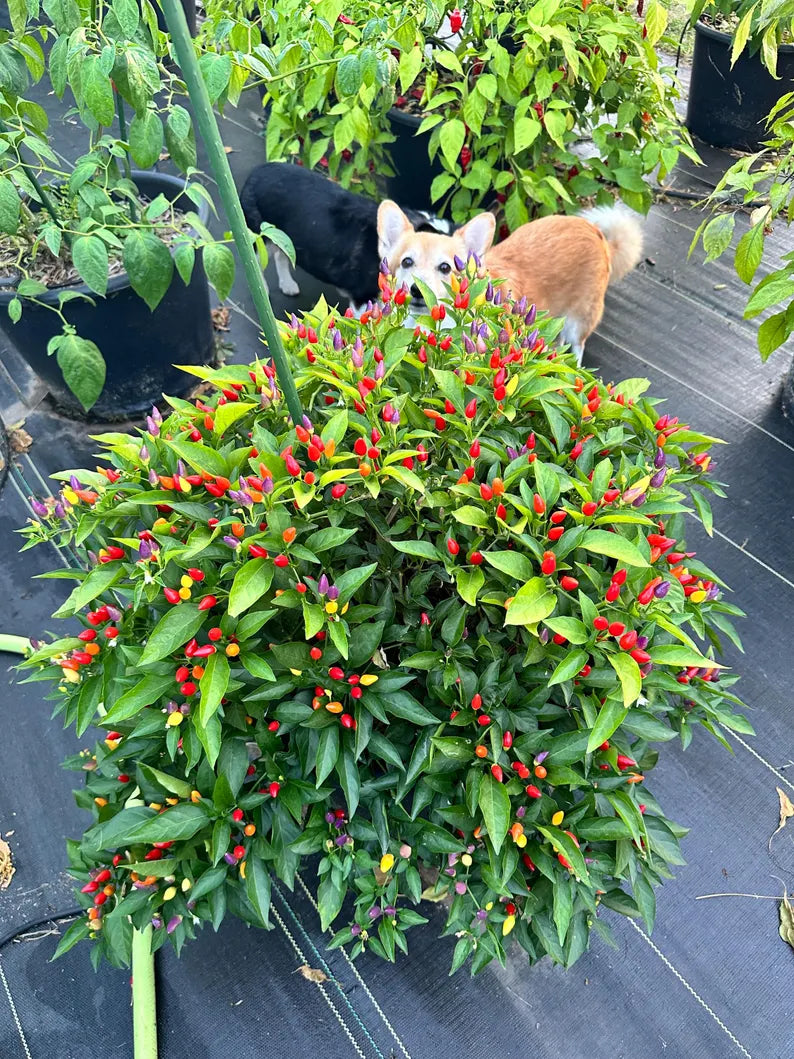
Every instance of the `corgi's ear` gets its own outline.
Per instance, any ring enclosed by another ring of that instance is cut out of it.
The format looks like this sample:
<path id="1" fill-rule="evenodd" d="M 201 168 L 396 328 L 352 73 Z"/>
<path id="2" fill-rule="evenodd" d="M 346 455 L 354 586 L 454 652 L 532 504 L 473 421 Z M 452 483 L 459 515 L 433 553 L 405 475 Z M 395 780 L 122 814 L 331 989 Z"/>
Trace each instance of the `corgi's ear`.
<path id="1" fill-rule="evenodd" d="M 495 216 L 489 212 L 483 212 L 475 217 L 455 233 L 456 238 L 462 239 L 466 250 L 474 253 L 482 258 L 493 243 L 495 232 Z"/>
<path id="2" fill-rule="evenodd" d="M 396 203 L 390 200 L 385 200 L 379 204 L 377 219 L 377 225 L 379 252 L 379 257 L 389 259 L 402 238 L 409 232 L 414 231 L 413 227 L 406 216 Z"/>

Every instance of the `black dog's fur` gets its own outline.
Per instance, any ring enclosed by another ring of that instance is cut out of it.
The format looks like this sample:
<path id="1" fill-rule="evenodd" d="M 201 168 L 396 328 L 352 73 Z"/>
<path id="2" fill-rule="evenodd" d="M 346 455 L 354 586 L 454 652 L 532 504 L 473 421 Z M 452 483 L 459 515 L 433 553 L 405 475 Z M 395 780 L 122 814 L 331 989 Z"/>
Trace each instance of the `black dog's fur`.
<path id="1" fill-rule="evenodd" d="M 255 168 L 248 177 L 239 196 L 248 227 L 258 234 L 262 222 L 268 222 L 286 233 L 294 244 L 297 266 L 318 279 L 338 287 L 358 306 L 378 299 L 378 269 L 377 202 L 353 193 L 321 175 L 299 166 L 285 163 L 265 163 Z M 451 225 L 415 210 L 404 210 L 416 230 L 450 232 Z"/>

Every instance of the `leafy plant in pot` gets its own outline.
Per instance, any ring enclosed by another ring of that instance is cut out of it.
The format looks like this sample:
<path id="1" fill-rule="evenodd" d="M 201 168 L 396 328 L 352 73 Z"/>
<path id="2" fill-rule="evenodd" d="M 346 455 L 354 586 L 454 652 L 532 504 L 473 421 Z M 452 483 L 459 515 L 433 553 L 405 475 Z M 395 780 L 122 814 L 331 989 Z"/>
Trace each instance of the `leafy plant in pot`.
<path id="1" fill-rule="evenodd" d="M 764 141 L 766 117 L 780 98 L 794 87 L 794 13 L 784 7 L 762 3 L 758 0 L 694 0 L 689 7 L 690 19 L 696 31 L 686 117 L 687 127 L 702 140 L 716 146 L 756 151 Z"/>
<path id="2" fill-rule="evenodd" d="M 234 278 L 234 257 L 206 228 L 212 199 L 197 179 L 195 142 L 189 112 L 176 101 L 183 88 L 165 62 L 168 40 L 158 31 L 153 7 L 118 1 L 83 19 L 77 7 L 47 6 L 51 18 L 40 31 L 50 42 L 47 73 L 57 97 L 71 91 L 86 138 L 86 152 L 70 164 L 53 149 L 51 126 L 44 108 L 25 98 L 26 85 L 5 83 L 0 92 L 0 145 L 4 156 L 0 181 L 0 241 L 3 275 L 0 326 L 48 384 L 58 404 L 70 411 L 93 410 L 95 416 L 119 418 L 140 410 L 167 387 L 184 392 L 186 376 L 172 367 L 175 360 L 205 364 L 214 354 L 207 277 L 223 299 Z M 157 163 L 164 146 L 186 179 L 132 169 Z M 25 37 L 26 22 L 18 13 L 13 37 L 0 46 L 8 50 Z M 204 64 L 216 98 L 222 81 L 215 64 Z M 36 80 L 45 73 L 43 61 L 32 71 Z M 229 57 L 215 57 L 225 67 Z"/>
<path id="3" fill-rule="evenodd" d="M 735 248 L 734 266 L 741 280 L 753 288 L 744 311 L 745 318 L 754 319 L 771 309 L 776 310 L 760 323 L 757 334 L 757 344 L 762 361 L 786 343 L 794 330 L 794 262 L 790 253 L 783 254 L 777 268 L 769 272 L 758 282 L 756 277 L 767 250 L 767 236 L 780 224 L 790 225 L 794 210 L 792 179 L 794 175 L 794 92 L 781 99 L 769 116 L 765 150 L 738 159 L 726 172 L 712 194 L 711 201 L 716 215 L 702 223 L 696 233 L 690 252 L 702 241 L 707 263 L 731 249 L 736 225 L 736 211 L 725 213 L 724 198 L 726 192 L 743 197 L 746 209 L 750 209 L 750 227 L 742 235 Z M 784 382 L 782 398 L 784 413 L 794 419 L 794 364 Z"/>
<path id="4" fill-rule="evenodd" d="M 326 162 L 331 173 L 349 182 L 371 166 L 386 177 L 391 195 L 401 202 L 447 209 L 456 220 L 464 220 L 483 206 L 502 202 L 507 227 L 513 229 L 535 215 L 574 208 L 583 197 L 606 201 L 615 190 L 634 208 L 647 209 L 652 195 L 642 177 L 658 168 L 662 175 L 674 166 L 681 150 L 696 158 L 674 112 L 675 85 L 663 76 L 655 49 L 664 32 L 666 15 L 658 3 L 649 5 L 643 25 L 626 12 L 602 3 L 542 2 L 530 7 L 518 2 L 467 5 L 412 14 L 401 6 L 381 8 L 382 20 L 359 20 L 358 9 L 345 4 L 342 30 L 336 22 L 332 41 L 324 20 L 315 19 L 297 33 L 303 52 L 294 36 L 281 38 L 271 94 L 291 99 L 268 125 L 268 155 L 295 153 L 297 129 L 292 113 L 309 111 L 321 134 L 315 140 L 300 131 L 303 164 Z M 397 183 L 381 165 L 385 148 L 401 178 Z M 388 146 L 398 128 L 411 122 L 410 133 Z M 342 14 L 342 3 L 327 1 L 323 9 Z M 409 158 L 396 153 L 404 142 L 415 151 Z M 395 51 L 385 59 L 375 43 Z M 387 139 L 375 137 L 372 128 L 380 128 Z M 419 156 L 425 160 L 419 187 Z"/>
<path id="5" fill-rule="evenodd" d="M 506 304 L 470 261 L 453 279 L 449 307 L 435 304 L 414 331 L 403 326 L 409 299 L 382 276 L 385 305 L 355 320 L 320 305 L 283 328 L 306 417 L 291 423 L 269 364 L 192 370 L 215 391 L 194 404 L 175 400 L 167 417 L 153 409 L 143 436 L 107 434 L 103 468 L 65 472 L 59 497 L 38 500 L 26 547 L 45 540 L 73 546 L 86 564 L 69 571 L 78 584 L 57 613 L 83 628 L 41 648 L 24 663 L 34 680 L 52 680 L 56 712 L 82 736 L 96 723 L 103 736 L 69 763 L 87 780 L 77 797 L 94 822 L 68 852 L 86 914 L 62 939 L 60 953 L 87 936 L 95 939 L 94 959 L 128 962 L 132 932 L 153 929 L 153 945 L 182 945 L 204 922 L 218 925 L 228 911 L 257 926 L 268 926 L 272 874 L 291 887 L 306 857 L 318 856 L 317 896 L 323 927 L 337 929 L 332 943 L 394 959 L 421 916 L 422 868 L 436 871 L 435 893 L 449 898 L 446 933 L 459 936 L 452 966 L 504 961 L 511 936 L 529 957 L 571 965 L 588 946 L 591 927 L 609 938 L 603 907 L 654 922 L 654 888 L 679 860 L 682 828 L 668 820 L 647 786 L 660 740 L 691 740 L 695 728 L 749 731 L 721 667 L 695 640 L 735 637 L 730 617 L 740 612 L 721 598 L 716 577 L 685 550 L 682 519 L 692 501 L 710 525 L 709 437 L 690 430 L 643 398 L 644 379 L 606 386 L 552 346 L 559 326 L 523 304 Z"/>

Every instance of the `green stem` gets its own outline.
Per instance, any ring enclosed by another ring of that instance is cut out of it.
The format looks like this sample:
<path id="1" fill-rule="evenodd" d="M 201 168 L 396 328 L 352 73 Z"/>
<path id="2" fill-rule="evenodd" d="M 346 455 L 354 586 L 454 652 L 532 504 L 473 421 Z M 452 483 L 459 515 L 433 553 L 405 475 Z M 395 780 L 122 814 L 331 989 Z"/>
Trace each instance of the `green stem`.
<path id="1" fill-rule="evenodd" d="M 119 93 L 114 88 L 115 107 L 119 125 L 120 139 L 127 144 L 127 127 L 123 101 Z M 128 149 L 125 149 L 124 156 L 124 167 L 127 180 L 132 183 L 132 175 Z M 134 201 L 130 200 L 129 204 L 130 216 L 133 223 L 138 223 L 138 213 L 136 205 Z"/>
<path id="2" fill-rule="evenodd" d="M 9 634 L 0 634 L 0 653 L 25 654 L 31 647 L 30 640 L 26 637 Z"/>
<path id="3" fill-rule="evenodd" d="M 63 231 L 64 227 L 62 222 L 51 200 L 39 182 L 33 169 L 30 165 L 20 158 L 19 160 L 20 165 L 23 170 L 38 194 L 43 205 L 50 214 L 57 226 Z M 0 119 L 0 133 L 9 135 L 10 131 L 4 122 Z"/>
<path id="4" fill-rule="evenodd" d="M 274 360 L 279 382 L 294 423 L 301 423 L 302 411 L 294 380 L 286 358 L 262 273 L 255 254 L 250 231 L 247 227 L 227 157 L 204 82 L 202 78 L 180 0 L 161 0 L 161 4 L 202 138 L 209 157 L 210 166 L 220 194 L 259 320 L 270 354 Z"/>
<path id="5" fill-rule="evenodd" d="M 149 925 L 141 931 L 134 928 L 132 939 L 132 991 L 134 1047 L 134 1059 L 158 1059 L 157 1037 L 154 955 L 151 950 L 152 927 Z"/>

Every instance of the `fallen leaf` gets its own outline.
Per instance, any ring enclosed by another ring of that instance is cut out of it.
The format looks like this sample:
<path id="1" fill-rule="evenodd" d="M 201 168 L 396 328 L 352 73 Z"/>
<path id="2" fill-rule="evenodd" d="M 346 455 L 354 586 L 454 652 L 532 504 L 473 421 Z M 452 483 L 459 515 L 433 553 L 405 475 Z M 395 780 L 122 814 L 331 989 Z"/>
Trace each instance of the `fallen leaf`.
<path id="1" fill-rule="evenodd" d="M 718 291 L 723 290 L 727 288 L 727 284 L 722 283 L 718 283 L 713 285 L 713 290 Z"/>
<path id="2" fill-rule="evenodd" d="M 4 841 L 0 839 L 0 890 L 4 890 L 8 887 L 15 872 L 13 864 L 10 846 Z"/>
<path id="3" fill-rule="evenodd" d="M 225 153 L 228 154 L 234 153 L 234 148 L 230 146 L 226 145 L 224 148 Z"/>
<path id="4" fill-rule="evenodd" d="M 211 310 L 211 314 L 213 326 L 216 331 L 220 331 L 229 332 L 230 311 L 228 307 L 216 307 Z"/>
<path id="5" fill-rule="evenodd" d="M 321 970 L 313 968 L 308 965 L 302 965 L 295 970 L 299 973 L 307 980 L 315 983 L 320 984 L 329 980 L 327 975 L 324 974 Z"/>
<path id="6" fill-rule="evenodd" d="M 170 155 L 168 151 L 163 151 L 157 160 L 161 162 L 170 160 Z"/>
<path id="7" fill-rule="evenodd" d="M 782 939 L 794 949 L 794 907 L 788 899 L 787 893 L 784 892 L 784 896 L 780 904 L 780 923 L 779 932 Z"/>
<path id="8" fill-rule="evenodd" d="M 776 787 L 780 803 L 780 817 L 779 826 L 770 838 L 769 843 L 770 848 L 772 840 L 784 827 L 788 819 L 794 817 L 794 804 L 786 793 L 781 788 Z"/>
<path id="9" fill-rule="evenodd" d="M 18 454 L 26 453 L 32 445 L 33 439 L 29 433 L 20 426 L 10 428 L 8 432 L 8 439 L 11 452 Z"/>

